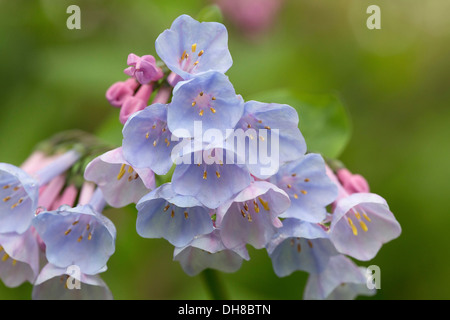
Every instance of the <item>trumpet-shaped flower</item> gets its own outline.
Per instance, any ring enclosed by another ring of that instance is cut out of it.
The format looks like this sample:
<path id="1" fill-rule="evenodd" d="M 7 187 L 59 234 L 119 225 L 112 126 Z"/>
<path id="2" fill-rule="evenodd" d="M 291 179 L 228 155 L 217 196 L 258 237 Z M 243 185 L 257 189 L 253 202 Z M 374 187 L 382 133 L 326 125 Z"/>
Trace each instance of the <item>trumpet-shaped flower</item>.
<path id="1" fill-rule="evenodd" d="M 208 209 L 203 206 L 198 200 L 190 196 L 185 196 L 177 194 L 173 191 L 172 184 L 168 183 L 156 189 L 142 198 L 137 204 L 138 214 L 136 225 L 138 234 L 145 238 L 163 238 L 167 240 L 175 246 L 180 247 L 187 245 L 196 236 L 209 233 L 213 231 L 213 224 Z"/>
<path id="2" fill-rule="evenodd" d="M 217 209 L 216 220 L 216 226 L 220 229 L 222 241 L 226 247 L 231 249 L 238 248 L 248 243 L 258 249 L 264 248 L 276 233 L 278 228 L 282 226 L 279 216 L 286 211 L 290 204 L 289 197 L 285 192 L 269 182 L 263 181 L 254 181 L 227 203 Z"/>
<path id="3" fill-rule="evenodd" d="M 283 225 L 268 245 L 267 250 L 271 259 L 275 273 L 280 277 L 289 276 L 293 271 L 300 270 L 312 273 L 320 273 L 325 269 L 331 257 L 338 254 L 323 227 L 296 219 L 291 218 L 283 219 Z"/>
<path id="4" fill-rule="evenodd" d="M 171 154 L 174 147 L 177 143 L 172 141 L 172 134 L 167 125 L 167 105 L 157 103 L 149 106 L 129 118 L 123 129 L 123 141 L 122 145 L 124 157 L 134 168 L 149 168 L 157 174 L 162 175 L 167 173 L 173 165 Z"/>
<path id="5" fill-rule="evenodd" d="M 314 223 L 322 222 L 327 215 L 326 206 L 330 204 L 336 199 L 338 190 L 336 186 L 327 175 L 323 158 L 318 154 L 307 154 L 299 159 L 282 166 L 277 174 L 270 178 L 270 181 L 286 192 L 289 196 L 292 203 L 290 207 L 281 217 L 286 218 L 291 217 Z"/>
<path id="6" fill-rule="evenodd" d="M 39 213 L 33 221 L 33 225 L 46 246 L 46 256 L 48 261 L 56 267 L 65 268 L 71 265 L 78 265 L 82 273 L 92 275 L 98 273 L 101 269 L 105 267 L 106 263 L 115 250 L 116 229 L 112 222 L 100 213 L 104 207 L 105 203 L 100 190 L 97 189 L 89 204 L 85 205 L 79 205 L 73 208 L 66 206 L 62 206 L 58 209 L 54 211 L 46 211 Z"/>
<path id="7" fill-rule="evenodd" d="M 215 22 L 199 22 L 187 15 L 180 15 L 172 24 L 171 28 L 164 31 L 157 39 L 155 43 L 156 51 L 158 55 L 164 62 L 168 68 L 185 80 L 189 79 L 196 75 L 212 70 L 224 73 L 231 67 L 232 63 L 231 55 L 228 49 L 228 35 L 226 27 L 222 24 Z"/>
<path id="8" fill-rule="evenodd" d="M 287 105 L 272 103 L 265 103 L 254 101 L 247 101 L 244 106 L 244 114 L 236 126 L 235 134 L 229 137 L 227 141 L 228 144 L 235 145 L 234 138 L 239 132 L 243 132 L 244 136 L 248 137 L 248 144 L 246 144 L 246 162 L 252 175 L 264 179 L 277 172 L 280 165 L 290 161 L 296 160 L 304 155 L 306 151 L 306 143 L 298 127 L 298 115 L 295 109 Z M 270 159 L 266 159 L 269 153 L 270 153 Z M 265 174 L 264 168 L 269 171 Z"/>
<path id="9" fill-rule="evenodd" d="M 227 134 L 227 129 L 233 129 L 238 122 L 242 115 L 244 110 L 244 103 L 241 97 L 237 95 L 232 85 L 227 76 L 219 72 L 209 72 L 197 76 L 191 80 L 178 83 L 173 92 L 173 98 L 168 108 L 168 112 L 167 116 L 169 129 L 177 136 L 181 138 L 195 137 L 198 138 L 198 134 L 204 134 L 196 131 L 195 122 L 202 122 L 202 131 L 213 129 L 220 131 L 224 139 Z"/>
<path id="10" fill-rule="evenodd" d="M 35 282 L 32 293 L 32 299 L 35 300 L 112 300 L 113 297 L 108 287 L 98 274 L 94 275 L 89 275 L 75 272 L 75 268 L 60 268 L 50 264 L 44 266 Z"/>
<path id="11" fill-rule="evenodd" d="M 38 181 L 33 178 L 21 169 L 10 164 L 0 163 L 0 233 L 5 233 L 12 232 L 23 233 L 28 229 L 35 214 L 35 211 L 38 205 L 38 201 L 39 185 Z"/>
<path id="12" fill-rule="evenodd" d="M 36 233 L 33 227 L 29 227 L 24 233 L 20 234 L 13 232 L 0 234 L 0 277 L 6 286 L 11 287 L 16 287 L 27 281 L 33 284 L 39 272 L 39 247 Z"/>
<path id="13" fill-rule="evenodd" d="M 151 190 L 155 188 L 155 175 L 150 169 L 144 168 L 140 169 L 131 167 L 128 162 L 124 159 L 121 146 L 104 154 L 96 158 L 87 165 L 84 176 L 86 180 L 95 182 L 102 191 L 104 197 L 107 203 L 114 207 L 122 207 L 131 203 L 136 203 L 146 194 Z"/>
<path id="14" fill-rule="evenodd" d="M 340 198 L 332 215 L 332 219 L 329 232 L 331 240 L 339 252 L 349 255 L 359 260 L 365 261 L 374 258 L 383 244 L 397 238 L 401 232 L 401 227 L 390 210 L 388 205 L 384 199 L 378 195 L 370 193 L 355 193 L 344 198 Z"/>
<path id="15" fill-rule="evenodd" d="M 224 163 L 231 153 L 226 150 L 215 148 L 198 153 L 196 151 L 191 154 L 191 163 L 181 163 L 176 166 L 172 179 L 174 191 L 180 194 L 194 197 L 199 200 L 202 204 L 209 208 L 214 209 L 231 199 L 235 195 L 250 184 L 251 177 L 246 167 L 243 165 L 228 163 Z M 209 156 L 211 156 L 211 161 L 210 161 Z M 197 157 L 200 155 L 201 159 Z M 206 159 L 204 159 L 207 153 Z"/>
<path id="16" fill-rule="evenodd" d="M 220 237 L 220 231 L 217 229 L 208 234 L 197 236 L 186 246 L 174 248 L 174 260 L 179 262 L 186 273 L 191 276 L 195 276 L 207 268 L 219 270 L 223 272 L 230 273 L 235 272 L 240 269 L 243 259 L 249 260 L 250 258 L 246 249 L 245 246 L 231 250 L 224 246 Z"/>

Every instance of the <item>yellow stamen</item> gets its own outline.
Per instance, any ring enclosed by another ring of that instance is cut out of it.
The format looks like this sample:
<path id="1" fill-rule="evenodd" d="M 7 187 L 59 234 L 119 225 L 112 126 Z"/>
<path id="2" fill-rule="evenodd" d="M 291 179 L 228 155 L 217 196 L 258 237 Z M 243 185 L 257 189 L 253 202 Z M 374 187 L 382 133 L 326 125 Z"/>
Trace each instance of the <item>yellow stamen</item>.
<path id="1" fill-rule="evenodd" d="M 193 53 L 194 51 L 195 53 L 197 45 L 195 42 L 194 44 L 192 44 L 191 48 Z"/>
<path id="2" fill-rule="evenodd" d="M 303 190 L 299 191 L 304 195 L 308 194 L 307 193 L 307 191 Z"/>
<path id="3" fill-rule="evenodd" d="M 8 196 L 4 198 L 3 201 L 4 202 L 6 202 L 10 200 L 11 198 L 12 197 Z"/>
<path id="4" fill-rule="evenodd" d="M 86 230 L 90 231 L 88 230 L 90 230 L 90 225 L 88 223 L 86 226 Z"/>
<path id="5" fill-rule="evenodd" d="M 309 182 L 311 180 L 307 178 L 306 179 L 305 177 L 304 182 Z"/>
<path id="6" fill-rule="evenodd" d="M 252 222 L 252 218 L 249 212 L 247 215 L 247 217 L 249 222 Z"/>
<path id="7" fill-rule="evenodd" d="M 182 52 L 181 60 L 185 59 L 186 57 L 186 50 L 184 50 L 183 54 Z"/>
<path id="8" fill-rule="evenodd" d="M 172 210 L 171 212 L 171 216 L 173 219 L 175 212 L 174 214 L 174 210 Z"/>
<path id="9" fill-rule="evenodd" d="M 154 125 L 153 124 L 152 129 L 155 129 L 156 127 L 156 125 Z"/>
<path id="10" fill-rule="evenodd" d="M 134 180 L 136 180 L 139 176 L 137 173 L 134 175 Z"/>
<path id="11" fill-rule="evenodd" d="M 184 213 L 185 219 L 188 219 L 188 213 L 186 210 Z"/>
<path id="12" fill-rule="evenodd" d="M 245 218 L 246 217 L 246 213 L 241 209 L 240 211 L 243 217 Z"/>
<path id="13" fill-rule="evenodd" d="M 358 233 L 357 229 L 353 223 L 353 221 L 349 218 L 347 218 L 349 224 L 352 229 L 354 235 L 357 236 L 358 234 Z"/>
<path id="14" fill-rule="evenodd" d="M 217 170 L 216 173 L 217 178 L 220 178 L 221 176 L 219 172 Z"/>
<path id="15" fill-rule="evenodd" d="M 271 130 L 270 126 L 265 126 L 264 128 L 268 130 Z"/>
<path id="16" fill-rule="evenodd" d="M 214 97 L 211 98 L 213 101 L 216 100 L 216 97 L 212 96 Z"/>
<path id="17" fill-rule="evenodd" d="M 297 245 L 297 252 L 300 253 L 301 251 L 301 246 L 299 242 Z M 292 243 L 294 241 L 292 238 Z"/>
<path id="18" fill-rule="evenodd" d="M 268 202 L 264 201 L 261 197 L 258 197 L 258 198 L 260 202 L 263 206 L 266 211 L 269 211 L 270 209 L 269 204 L 268 206 Z"/>
<path id="19" fill-rule="evenodd" d="M 193 101 L 191 105 L 192 105 L 193 108 L 196 104 L 196 101 Z"/>
<path id="20" fill-rule="evenodd" d="M 149 132 L 147 132 L 145 136 L 147 140 L 149 137 Z"/>
<path id="21" fill-rule="evenodd" d="M 165 126 L 162 130 L 162 132 L 165 132 L 166 130 Z"/>
<path id="22" fill-rule="evenodd" d="M 251 124 L 249 124 L 248 123 L 247 128 L 251 128 Z"/>
<path id="23" fill-rule="evenodd" d="M 262 120 L 257 120 L 259 121 L 257 122 L 261 124 L 262 122 Z"/>
<path id="24" fill-rule="evenodd" d="M 371 222 L 371 219 L 364 213 L 363 212 L 363 217 L 369 222 Z"/>
<path id="25" fill-rule="evenodd" d="M 367 226 L 364 222 L 360 220 L 359 222 L 361 227 L 362 228 L 364 232 L 367 232 L 368 231 L 368 227 Z"/>
<path id="26" fill-rule="evenodd" d="M 125 173 L 125 166 L 127 165 L 123 164 L 122 164 L 118 175 L 117 176 L 117 180 L 120 180 L 123 176 Z"/>
<path id="27" fill-rule="evenodd" d="M 79 220 L 75 221 L 71 224 L 74 225 L 74 226 L 79 223 Z"/>
<path id="28" fill-rule="evenodd" d="M 296 194 L 294 194 L 294 198 L 297 199 L 298 199 L 298 195 Z"/>
<path id="29" fill-rule="evenodd" d="M 155 141 L 154 139 L 153 146 L 156 147 L 157 141 L 156 143 L 156 139 Z"/>
<path id="30" fill-rule="evenodd" d="M 295 240 L 292 238 L 290 241 L 290 245 L 293 246 L 295 244 Z"/>
<path id="31" fill-rule="evenodd" d="M 170 205 L 166 205 L 163 210 L 165 212 L 169 209 Z"/>
<path id="32" fill-rule="evenodd" d="M 205 50 L 201 50 L 198 54 L 199 57 L 203 55 L 204 51 Z"/>
<path id="33" fill-rule="evenodd" d="M 204 109 L 200 110 L 199 115 L 202 116 L 203 116 L 204 110 L 202 110 Z"/>
<path id="34" fill-rule="evenodd" d="M 14 259 L 12 262 L 12 266 L 15 266 L 17 264 L 17 260 Z"/>
<path id="35" fill-rule="evenodd" d="M 203 179 L 205 179 L 206 181 L 207 177 L 207 173 L 205 170 L 203 174 Z"/>
<path id="36" fill-rule="evenodd" d="M 165 137 L 165 142 L 168 148 L 169 144 L 170 146 L 170 141 L 166 138 Z"/>
<path id="37" fill-rule="evenodd" d="M 7 260 L 9 257 L 10 256 L 6 253 L 5 253 L 2 258 L 2 260 L 3 262 Z"/>
<path id="38" fill-rule="evenodd" d="M 66 230 L 64 234 L 67 235 L 73 230 L 69 229 L 67 231 Z"/>
<path id="39" fill-rule="evenodd" d="M 255 202 L 254 203 L 254 209 L 256 213 L 259 213 L 260 211 L 258 204 Z"/>
<path id="40" fill-rule="evenodd" d="M 295 177 L 296 175 L 296 173 L 294 173 L 290 176 Z"/>
<path id="41" fill-rule="evenodd" d="M 313 246 L 312 242 L 309 240 L 307 241 L 310 248 L 313 248 Z"/>
<path id="42" fill-rule="evenodd" d="M 216 110 L 212 107 L 210 107 L 211 112 L 215 114 L 216 112 Z"/>
<path id="43" fill-rule="evenodd" d="M 133 177 L 131 174 L 128 178 L 128 180 L 130 183 L 133 179 Z"/>
<path id="44" fill-rule="evenodd" d="M 81 241 L 83 237 L 81 235 L 77 240 L 77 242 L 81 242 Z"/>
<path id="45" fill-rule="evenodd" d="M 0 248 L 0 252 L 3 251 L 3 247 L 1 245 Z"/>
<path id="46" fill-rule="evenodd" d="M 17 203 L 13 204 L 11 207 L 11 209 L 13 209 L 19 205 L 18 201 Z"/>
<path id="47" fill-rule="evenodd" d="M 91 240 L 92 239 L 92 235 L 89 231 L 88 238 L 88 240 Z"/>
<path id="48" fill-rule="evenodd" d="M 194 66 L 198 64 L 199 62 L 200 61 L 195 61 L 197 62 L 194 62 L 193 66 L 194 64 Z"/>
<path id="49" fill-rule="evenodd" d="M 249 209 L 249 208 L 247 204 L 248 203 L 244 203 L 244 208 L 247 212 Z"/>
<path id="50" fill-rule="evenodd" d="M 3 189 L 7 189 L 10 188 L 10 185 L 7 185 L 3 186 Z"/>
<path id="51" fill-rule="evenodd" d="M 203 91 L 198 94 L 201 96 L 203 96 L 204 92 Z"/>
<path id="52" fill-rule="evenodd" d="M 21 188 L 17 186 L 13 188 L 13 191 L 16 191 L 20 189 Z"/>
<path id="53" fill-rule="evenodd" d="M 250 134 L 249 133 L 249 138 L 252 140 L 255 138 Z"/>
<path id="54" fill-rule="evenodd" d="M 131 173 L 135 170 L 130 166 L 129 166 L 128 171 L 128 173 Z"/>
<path id="55" fill-rule="evenodd" d="M 355 212 L 355 215 L 358 220 L 362 219 L 361 218 L 360 214 L 357 212 Z"/>
<path id="56" fill-rule="evenodd" d="M 263 141 L 265 140 L 263 136 L 259 136 L 260 140 Z"/>
<path id="57" fill-rule="evenodd" d="M 287 184 L 287 188 L 291 189 L 289 188 L 293 187 L 289 184 Z"/>

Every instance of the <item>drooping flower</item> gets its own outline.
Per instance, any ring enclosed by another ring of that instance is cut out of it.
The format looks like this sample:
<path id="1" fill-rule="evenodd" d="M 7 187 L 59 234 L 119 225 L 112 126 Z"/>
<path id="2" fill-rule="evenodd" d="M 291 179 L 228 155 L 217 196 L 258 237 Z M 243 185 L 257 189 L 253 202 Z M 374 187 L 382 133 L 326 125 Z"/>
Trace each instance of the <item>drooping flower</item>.
<path id="1" fill-rule="evenodd" d="M 179 262 L 184 271 L 190 276 L 194 276 L 198 274 L 202 271 L 208 268 L 217 270 L 228 273 L 236 272 L 241 266 L 244 259 L 249 260 L 250 258 L 246 249 L 245 246 L 231 250 L 224 246 L 220 237 L 220 231 L 216 228 L 213 232 L 203 235 L 195 237 L 187 246 L 174 248 L 174 260 Z"/>
<path id="2" fill-rule="evenodd" d="M 11 287 L 16 287 L 27 281 L 33 284 L 39 272 L 39 247 L 36 233 L 33 227 L 30 227 L 24 232 L 20 234 L 14 232 L 6 233 L 0 233 L 0 277 L 6 286 Z"/>
<path id="3" fill-rule="evenodd" d="M 85 179 L 96 183 L 101 190 L 106 201 L 110 205 L 117 208 L 125 206 L 131 203 L 137 203 L 140 198 L 155 188 L 155 175 L 150 169 L 144 168 L 134 168 L 124 159 L 121 146 L 104 154 L 94 159 L 87 166 L 84 175 Z"/>
<path id="4" fill-rule="evenodd" d="M 35 282 L 32 293 L 32 299 L 35 300 L 112 300 L 113 296 L 105 282 L 100 277 L 98 274 L 94 275 L 88 275 L 82 273 L 78 274 L 69 268 L 59 268 L 50 264 L 44 266 Z"/>
<path id="5" fill-rule="evenodd" d="M 231 55 L 228 49 L 228 35 L 226 27 L 222 24 L 215 22 L 199 22 L 187 15 L 180 15 L 172 24 L 171 28 L 164 31 L 157 39 L 155 43 L 156 51 L 158 55 L 164 62 L 168 68 L 185 80 L 189 79 L 196 75 L 209 71 L 218 71 L 224 73 L 231 67 L 232 63 Z"/>
<path id="6" fill-rule="evenodd" d="M 115 250 L 116 229 L 112 222 L 100 213 L 104 207 L 105 203 L 100 189 L 97 189 L 89 204 L 85 205 L 79 205 L 73 208 L 67 206 L 63 206 L 54 211 L 44 211 L 38 214 L 33 221 L 33 225 L 46 246 L 46 256 L 48 261 L 57 267 L 65 268 L 71 265 L 76 265 L 80 267 L 82 273 L 92 275 L 97 273 L 105 267 L 106 263 Z"/>
<path id="7" fill-rule="evenodd" d="M 333 213 L 329 232 L 331 240 L 338 251 L 363 261 L 369 260 L 375 257 L 382 245 L 398 237 L 401 233 L 401 227 L 390 210 L 386 201 L 378 195 L 370 193 L 355 193 L 344 198 L 339 199 Z"/>
<path id="8" fill-rule="evenodd" d="M 30 226 L 38 205 L 39 188 L 45 185 L 54 178 L 64 172 L 77 161 L 80 156 L 78 152 L 74 151 L 69 151 L 59 157 L 43 168 L 39 170 L 31 176 L 21 169 L 13 165 L 5 163 L 0 163 L 0 233 L 16 232 L 19 233 L 25 232 Z"/>
<path id="9" fill-rule="evenodd" d="M 106 92 L 106 98 L 113 107 L 120 108 L 126 99 L 127 98 L 133 96 L 134 92 L 139 85 L 135 79 L 128 79 L 125 81 L 121 81 L 117 82 L 110 86 Z"/>
<path id="10" fill-rule="evenodd" d="M 359 295 L 372 296 L 376 290 L 372 290 L 367 287 L 367 281 L 366 270 L 357 266 L 348 258 L 342 255 L 338 255 L 331 257 L 326 269 L 319 273 L 313 273 L 309 275 L 308 281 L 304 291 L 304 300 L 322 300 L 326 299 L 339 300 L 351 300 L 355 298 Z"/>
<path id="11" fill-rule="evenodd" d="M 149 168 L 159 175 L 164 175 L 169 171 L 173 164 L 171 154 L 174 147 L 177 143 L 172 141 L 172 134 L 167 125 L 167 105 L 157 103 L 151 105 L 130 117 L 123 129 L 123 141 L 122 145 L 124 157 L 134 168 Z"/>
<path id="12" fill-rule="evenodd" d="M 127 64 L 131 67 L 125 68 L 124 73 L 131 77 L 134 77 L 140 84 L 144 85 L 149 83 L 152 81 L 157 81 L 162 78 L 164 74 L 161 68 L 157 67 L 155 58 L 151 55 L 145 55 L 140 57 L 132 53 L 128 55 Z"/>
<path id="13" fill-rule="evenodd" d="M 282 166 L 277 174 L 270 178 L 269 180 L 287 193 L 291 200 L 291 205 L 287 211 L 281 216 L 285 218 L 291 217 L 314 223 L 318 223 L 324 220 L 327 213 L 326 206 L 332 203 L 337 197 L 337 188 L 327 175 L 323 158 L 318 154 L 307 154 L 299 159 Z"/>
<path id="14" fill-rule="evenodd" d="M 235 163 L 227 163 L 226 159 L 233 157 L 227 150 L 218 148 L 204 149 L 199 152 L 195 151 L 187 155 L 191 156 L 189 164 L 185 161 L 177 164 L 172 177 L 173 188 L 175 192 L 183 195 L 192 196 L 199 200 L 202 204 L 209 208 L 214 209 L 231 199 L 235 195 L 249 185 L 251 181 L 251 177 L 246 166 Z"/>
<path id="15" fill-rule="evenodd" d="M 227 138 L 228 145 L 238 148 L 246 147 L 246 151 L 240 151 L 240 153 L 246 153 L 246 162 L 251 174 L 259 178 L 264 179 L 274 174 L 278 171 L 279 166 L 289 161 L 297 160 L 305 154 L 306 150 L 306 143 L 298 127 L 298 115 L 295 109 L 285 104 L 265 103 L 254 101 L 247 101 L 244 106 L 244 114 L 237 124 L 233 135 Z M 248 144 L 245 143 L 244 137 L 248 137 Z M 236 146 L 235 137 L 240 138 Z"/>
<path id="16" fill-rule="evenodd" d="M 233 129 L 238 122 L 242 115 L 244 110 L 244 103 L 241 97 L 237 95 L 232 85 L 227 76 L 219 72 L 209 72 L 197 76 L 190 80 L 181 82 L 174 88 L 172 101 L 168 107 L 168 111 L 167 116 L 169 129 L 178 137 L 182 138 L 197 137 L 209 129 L 213 129 L 219 131 L 225 140 L 227 134 L 232 133 L 226 131 Z M 201 129 L 195 128 L 195 122 L 201 122 Z"/>
<path id="17" fill-rule="evenodd" d="M 217 209 L 216 218 L 216 225 L 220 230 L 221 239 L 226 247 L 231 249 L 238 248 L 248 243 L 257 249 L 264 248 L 282 225 L 279 216 L 286 211 L 290 204 L 289 197 L 285 192 L 269 182 L 263 181 L 254 181 L 231 200 Z"/>
<path id="18" fill-rule="evenodd" d="M 272 262 L 275 273 L 280 277 L 288 276 L 293 272 L 299 270 L 305 271 L 311 273 L 320 273 L 325 269 L 331 257 L 338 254 L 323 227 L 296 219 L 292 218 L 283 219 L 283 225 L 267 246 L 267 250 Z"/>
<path id="19" fill-rule="evenodd" d="M 203 206 L 198 200 L 190 196 L 184 196 L 175 193 L 170 182 L 156 189 L 145 196 L 139 201 L 136 207 L 138 211 L 138 215 L 136 225 L 138 234 L 145 238 L 163 238 L 167 240 L 175 246 L 180 247 L 187 245 L 190 242 L 198 235 L 207 234 L 213 231 L 213 224 L 208 209 Z"/>

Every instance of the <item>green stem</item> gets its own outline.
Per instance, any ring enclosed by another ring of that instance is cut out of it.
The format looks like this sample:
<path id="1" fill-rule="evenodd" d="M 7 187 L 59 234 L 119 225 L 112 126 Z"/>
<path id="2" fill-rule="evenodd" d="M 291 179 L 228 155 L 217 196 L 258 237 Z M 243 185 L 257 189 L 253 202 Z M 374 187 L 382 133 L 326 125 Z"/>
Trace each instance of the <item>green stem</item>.
<path id="1" fill-rule="evenodd" d="M 201 273 L 206 286 L 209 292 L 212 299 L 217 300 L 228 300 L 227 296 L 226 291 L 221 281 L 220 280 L 218 272 L 215 270 L 210 269 L 206 269 Z"/>

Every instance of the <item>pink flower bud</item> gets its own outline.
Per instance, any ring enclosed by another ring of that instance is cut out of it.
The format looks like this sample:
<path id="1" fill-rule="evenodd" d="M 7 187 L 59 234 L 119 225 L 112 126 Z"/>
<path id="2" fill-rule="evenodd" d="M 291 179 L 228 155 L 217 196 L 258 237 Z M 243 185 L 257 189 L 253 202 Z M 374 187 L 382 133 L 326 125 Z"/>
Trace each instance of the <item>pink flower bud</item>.
<path id="1" fill-rule="evenodd" d="M 358 174 L 353 174 L 348 170 L 344 168 L 339 170 L 338 169 L 337 175 L 340 181 L 344 188 L 349 194 L 356 193 L 366 193 L 370 192 L 368 183 L 364 177 Z"/>
<path id="2" fill-rule="evenodd" d="M 126 81 L 122 81 L 114 83 L 106 92 L 106 98 L 112 106 L 120 108 L 126 99 L 127 98 L 133 95 L 138 85 L 138 83 L 133 79 L 127 79 Z"/>
<path id="3" fill-rule="evenodd" d="M 152 81 L 156 81 L 162 78 L 164 74 L 161 68 L 156 65 L 156 61 L 154 57 L 150 55 L 145 55 L 140 57 L 132 53 L 128 55 L 127 63 L 130 67 L 125 69 L 124 73 L 131 77 L 133 77 L 141 84 L 147 84 Z"/>

